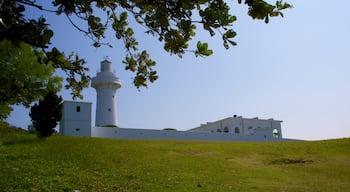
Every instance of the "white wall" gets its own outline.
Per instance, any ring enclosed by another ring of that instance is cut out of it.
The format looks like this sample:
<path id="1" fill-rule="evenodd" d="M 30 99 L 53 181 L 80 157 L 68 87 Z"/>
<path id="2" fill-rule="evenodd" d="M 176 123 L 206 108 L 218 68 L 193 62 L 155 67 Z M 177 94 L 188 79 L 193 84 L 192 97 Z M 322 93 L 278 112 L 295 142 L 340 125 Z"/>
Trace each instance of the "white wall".
<path id="1" fill-rule="evenodd" d="M 253 141 L 257 142 L 268 141 L 288 141 L 285 139 L 279 138 L 275 138 L 271 136 L 267 136 L 263 134 L 264 132 L 260 134 L 252 135 L 239 135 L 231 133 L 221 133 L 213 132 L 215 133 L 205 132 L 191 132 L 185 131 L 163 130 L 137 129 L 113 128 L 105 127 L 92 127 L 92 133 L 91 133 L 93 137 L 111 138 L 130 139 L 164 139 L 187 140 L 201 140 L 224 141 Z"/>
<path id="2" fill-rule="evenodd" d="M 79 136 L 91 136 L 91 103 L 87 102 L 68 101 L 64 101 L 63 103 L 62 116 L 62 121 L 61 119 L 60 125 L 59 132 L 64 135 Z"/>
<path id="3" fill-rule="evenodd" d="M 281 134 L 281 128 L 280 121 L 252 119 L 236 118 L 227 118 L 213 123 L 209 123 L 198 128 L 193 129 L 189 131 L 162 130 L 118 128 L 110 127 L 91 127 L 91 103 L 86 102 L 64 101 L 63 108 L 62 119 L 60 123 L 60 133 L 64 135 L 77 136 L 87 136 L 109 138 L 132 139 L 164 139 L 187 140 L 201 140 L 224 141 L 253 141 L 257 142 L 268 141 L 286 141 L 289 139 L 277 138 L 272 135 L 273 129 L 278 129 Z M 235 127 L 240 127 L 240 133 L 238 134 L 234 132 Z M 228 128 L 229 132 L 227 133 L 223 131 L 224 126 Z M 218 128 L 222 129 L 222 132 L 217 132 Z M 248 127 L 253 127 L 252 129 L 248 129 Z"/>

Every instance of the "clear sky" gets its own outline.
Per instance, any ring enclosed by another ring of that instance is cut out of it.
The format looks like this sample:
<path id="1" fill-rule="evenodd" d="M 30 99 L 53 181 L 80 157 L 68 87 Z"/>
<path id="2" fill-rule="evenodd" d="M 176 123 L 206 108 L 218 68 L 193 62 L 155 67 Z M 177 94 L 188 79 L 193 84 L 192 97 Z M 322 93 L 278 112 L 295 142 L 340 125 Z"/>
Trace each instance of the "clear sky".
<path id="1" fill-rule="evenodd" d="M 171 56 L 162 49 L 162 44 L 155 38 L 144 34 L 144 28 L 140 27 L 136 28 L 136 33 L 142 49 L 146 49 L 158 64 L 156 68 L 160 78 L 146 89 L 137 90 L 132 83 L 132 73 L 125 71 L 122 62 L 125 55 L 123 48 L 111 33 L 109 38 L 115 48 L 104 47 L 97 49 L 93 48 L 90 40 L 72 28 L 64 17 L 49 16 L 48 20 L 55 32 L 52 44 L 67 53 L 76 52 L 87 61 L 91 76 L 95 76 L 104 57 L 108 56 L 118 77 L 122 80 L 123 85 L 117 94 L 119 126 L 125 128 L 141 128 L 152 129 L 175 128 L 179 130 L 185 130 L 196 127 L 203 123 L 219 120 L 237 114 L 247 118 L 254 117 L 265 119 L 272 118 L 283 121 L 282 126 L 283 137 L 289 138 L 313 140 L 350 137 L 350 63 L 349 59 L 350 33 L 349 13 L 350 1 L 346 0 L 323 1 L 287 0 L 295 7 L 284 12 L 285 18 L 273 18 L 268 25 L 262 21 L 252 20 L 246 13 L 245 5 L 232 6 L 232 12 L 239 18 L 233 27 L 238 34 L 235 39 L 238 45 L 225 51 L 220 36 L 212 38 L 198 27 L 197 36 L 192 44 L 196 44 L 197 40 L 207 41 L 215 54 L 206 58 L 197 58 L 190 52 L 181 59 L 176 56 Z M 22 107 L 16 107 L 8 120 L 11 124 L 23 127 L 30 125 L 29 110 Z M 96 94 L 94 88 L 88 88 L 83 92 L 85 101 L 93 102 L 93 125 L 94 123 Z M 71 100 L 69 91 L 63 90 L 61 94 L 65 100 Z M 227 1 L 235 5 L 237 1 Z"/>

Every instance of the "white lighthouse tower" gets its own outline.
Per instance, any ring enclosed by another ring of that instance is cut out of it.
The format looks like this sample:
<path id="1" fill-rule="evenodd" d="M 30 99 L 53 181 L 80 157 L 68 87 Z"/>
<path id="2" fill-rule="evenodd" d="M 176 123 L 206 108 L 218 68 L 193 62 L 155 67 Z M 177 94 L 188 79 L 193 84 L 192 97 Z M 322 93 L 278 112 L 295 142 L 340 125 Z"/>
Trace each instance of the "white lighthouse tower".
<path id="1" fill-rule="evenodd" d="M 101 71 L 97 73 L 96 77 L 92 78 L 91 86 L 96 89 L 97 93 L 96 116 L 95 122 L 95 126 L 117 126 L 118 124 L 117 116 L 116 99 L 116 90 L 121 87 L 121 82 L 112 71 L 112 64 L 109 60 L 105 60 L 101 62 Z"/>

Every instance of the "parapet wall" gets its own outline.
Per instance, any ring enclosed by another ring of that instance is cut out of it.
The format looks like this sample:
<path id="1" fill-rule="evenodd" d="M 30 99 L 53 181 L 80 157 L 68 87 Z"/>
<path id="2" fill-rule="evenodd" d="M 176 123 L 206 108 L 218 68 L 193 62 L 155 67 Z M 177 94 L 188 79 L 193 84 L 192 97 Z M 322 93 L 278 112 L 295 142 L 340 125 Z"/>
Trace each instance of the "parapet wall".
<path id="1" fill-rule="evenodd" d="M 92 137 L 110 138 L 133 139 L 163 139 L 186 140 L 200 140 L 223 141 L 252 141 L 256 142 L 277 141 L 285 141 L 289 139 L 278 138 L 268 135 L 258 134 L 260 135 L 241 135 L 232 133 L 202 132 L 179 131 L 171 130 L 163 130 L 141 129 L 120 128 L 100 127 L 92 127 L 91 134 Z"/>

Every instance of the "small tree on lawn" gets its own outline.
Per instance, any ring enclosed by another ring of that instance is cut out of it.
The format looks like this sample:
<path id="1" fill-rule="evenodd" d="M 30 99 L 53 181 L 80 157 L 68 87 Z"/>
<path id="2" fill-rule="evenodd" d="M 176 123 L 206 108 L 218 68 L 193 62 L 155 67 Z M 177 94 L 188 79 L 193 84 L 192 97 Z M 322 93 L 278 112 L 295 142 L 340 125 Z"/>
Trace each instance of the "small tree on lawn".
<path id="1" fill-rule="evenodd" d="M 61 120 L 62 114 L 62 97 L 57 96 L 56 92 L 50 91 L 49 91 L 47 95 L 43 98 L 45 99 L 39 101 L 39 103 L 31 107 L 30 114 L 31 120 L 34 127 L 37 132 L 39 138 L 44 138 L 50 136 L 55 132 L 54 128 L 57 126 L 57 122 Z"/>

